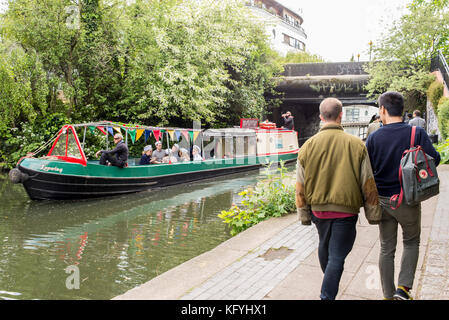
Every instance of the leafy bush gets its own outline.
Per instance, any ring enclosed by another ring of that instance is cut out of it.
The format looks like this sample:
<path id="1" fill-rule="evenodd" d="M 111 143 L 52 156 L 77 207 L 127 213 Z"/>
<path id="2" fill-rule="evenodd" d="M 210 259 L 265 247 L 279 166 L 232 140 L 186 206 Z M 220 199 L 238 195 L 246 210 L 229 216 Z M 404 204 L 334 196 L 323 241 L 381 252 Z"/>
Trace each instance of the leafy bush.
<path id="1" fill-rule="evenodd" d="M 427 91 L 427 96 L 430 101 L 435 112 L 436 114 L 438 111 L 438 107 L 439 101 L 443 95 L 444 86 L 442 85 L 444 84 L 437 80 L 433 82 L 432 82 Z"/>
<path id="2" fill-rule="evenodd" d="M 439 128 L 443 139 L 447 139 L 449 135 L 449 99 L 447 99 L 442 102 L 444 103 L 439 104 L 438 109 L 438 116 Z"/>
<path id="3" fill-rule="evenodd" d="M 15 127 L 9 128 L 4 128 L 0 131 L 0 135 L 2 138 L 0 141 L 0 161 L 3 167 L 8 168 L 14 167 L 18 160 L 29 152 L 33 152 L 54 136 L 63 125 L 71 122 L 69 120 L 64 114 L 56 113 L 48 115 L 45 119 L 40 119 L 33 123 L 27 122 L 21 123 Z M 37 156 L 40 156 L 49 151 L 49 147 Z"/>
<path id="4" fill-rule="evenodd" d="M 281 161 L 281 165 L 277 170 L 280 174 L 274 175 L 269 173 L 267 168 L 268 178 L 260 182 L 253 188 L 249 188 L 239 193 L 242 198 L 242 208 L 234 205 L 227 211 L 223 210 L 218 216 L 226 223 L 230 225 L 231 229 L 231 235 L 235 235 L 262 221 L 266 220 L 272 217 L 277 217 L 294 212 L 296 208 L 295 199 L 295 186 L 292 184 L 284 184 L 287 169 Z"/>
<path id="5" fill-rule="evenodd" d="M 436 150 L 440 153 L 441 159 L 441 164 L 449 164 L 449 139 L 446 139 L 446 140 L 436 145 Z"/>

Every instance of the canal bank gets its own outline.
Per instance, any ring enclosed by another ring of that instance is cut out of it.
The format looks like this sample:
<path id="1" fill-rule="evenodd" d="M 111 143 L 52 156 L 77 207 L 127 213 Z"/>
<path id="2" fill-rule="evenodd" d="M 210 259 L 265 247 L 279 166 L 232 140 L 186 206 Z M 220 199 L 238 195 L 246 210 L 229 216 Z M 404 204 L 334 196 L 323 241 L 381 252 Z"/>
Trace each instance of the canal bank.
<path id="1" fill-rule="evenodd" d="M 245 231 L 221 244 L 215 248 L 172 269 L 144 284 L 114 298 L 118 300 L 135 299 L 166 300 L 171 299 L 200 300 L 234 300 L 289 299 L 312 300 L 319 299 L 322 275 L 317 255 L 318 240 L 315 226 L 301 226 L 295 213 L 284 217 L 267 220 Z M 441 180 L 440 195 L 422 203 L 422 228 L 419 260 L 412 295 L 418 299 L 449 299 L 446 282 L 449 277 L 449 246 L 445 240 L 449 234 L 449 200 L 446 196 L 449 191 L 449 165 L 443 165 L 438 168 Z M 357 237 L 352 251 L 346 261 L 337 299 L 344 300 L 375 300 L 383 298 L 377 264 L 380 246 L 377 226 L 368 225 L 362 211 L 357 226 Z M 402 250 L 402 239 L 400 234 L 395 262 L 397 278 Z"/>

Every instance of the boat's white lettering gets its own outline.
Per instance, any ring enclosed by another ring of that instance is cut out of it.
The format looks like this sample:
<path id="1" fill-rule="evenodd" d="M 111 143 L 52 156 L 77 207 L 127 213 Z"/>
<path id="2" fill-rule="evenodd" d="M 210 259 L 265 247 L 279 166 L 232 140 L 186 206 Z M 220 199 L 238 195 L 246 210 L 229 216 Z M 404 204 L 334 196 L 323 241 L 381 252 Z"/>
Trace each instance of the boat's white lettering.
<path id="1" fill-rule="evenodd" d="M 61 168 L 54 167 L 50 167 L 43 165 L 42 165 L 40 169 L 40 170 L 48 172 L 49 171 L 53 171 L 61 173 L 63 172 L 63 169 Z"/>

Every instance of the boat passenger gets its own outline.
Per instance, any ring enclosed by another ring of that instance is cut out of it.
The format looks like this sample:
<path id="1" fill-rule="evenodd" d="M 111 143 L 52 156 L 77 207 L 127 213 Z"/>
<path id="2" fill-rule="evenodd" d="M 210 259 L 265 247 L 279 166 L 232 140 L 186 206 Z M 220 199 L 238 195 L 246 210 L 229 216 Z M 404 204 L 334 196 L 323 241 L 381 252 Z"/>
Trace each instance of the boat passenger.
<path id="1" fill-rule="evenodd" d="M 152 155 L 151 162 L 153 164 L 158 164 L 163 163 L 163 158 L 168 155 L 168 154 L 166 150 L 162 150 L 162 143 L 159 141 L 155 142 L 156 150 L 154 150 Z"/>
<path id="2" fill-rule="evenodd" d="M 144 149 L 143 154 L 140 160 L 139 165 L 149 165 L 151 161 L 152 155 L 153 150 L 151 145 L 148 145 L 144 147 Z"/>
<path id="3" fill-rule="evenodd" d="M 172 148 L 170 152 L 170 156 L 176 159 L 175 163 L 180 161 L 180 155 L 179 146 L 178 144 L 174 144 L 172 147 Z M 172 162 L 174 162 L 173 159 Z"/>
<path id="4" fill-rule="evenodd" d="M 180 151 L 180 162 L 190 161 L 190 158 L 188 150 L 184 148 L 180 148 L 179 153 Z"/>
<path id="5" fill-rule="evenodd" d="M 123 136 L 118 133 L 114 135 L 114 142 L 117 146 L 112 150 L 101 150 L 96 153 L 96 157 L 99 157 L 101 153 L 101 155 L 99 164 L 102 165 L 116 166 L 122 168 L 127 166 L 128 154 L 128 149 L 127 145 L 123 141 Z"/>
<path id="6" fill-rule="evenodd" d="M 201 149 L 196 145 L 194 145 L 193 148 L 192 152 L 193 156 L 193 161 L 201 161 L 203 160 L 201 156 Z"/>

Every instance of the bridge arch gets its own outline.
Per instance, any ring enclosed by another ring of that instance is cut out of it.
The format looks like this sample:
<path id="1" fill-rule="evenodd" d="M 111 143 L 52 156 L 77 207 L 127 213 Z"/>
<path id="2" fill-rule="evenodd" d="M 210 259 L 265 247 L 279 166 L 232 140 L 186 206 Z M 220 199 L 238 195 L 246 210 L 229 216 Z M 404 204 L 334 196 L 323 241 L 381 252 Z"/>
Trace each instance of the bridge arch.
<path id="1" fill-rule="evenodd" d="M 320 127 L 319 110 L 319 105 L 324 98 L 331 97 L 335 97 L 342 101 L 344 107 L 349 106 L 356 105 L 377 107 L 376 102 L 367 98 L 367 92 L 364 87 L 368 82 L 369 76 L 364 69 L 365 62 L 348 62 L 346 63 L 322 63 L 300 64 L 289 64 L 285 66 L 285 70 L 276 89 L 279 92 L 283 95 L 280 107 L 270 110 L 272 111 L 268 118 L 279 126 L 281 126 L 283 122 L 281 115 L 287 111 L 290 111 L 294 117 L 295 129 L 299 132 L 298 137 L 300 146 L 310 137 L 317 133 Z"/>

